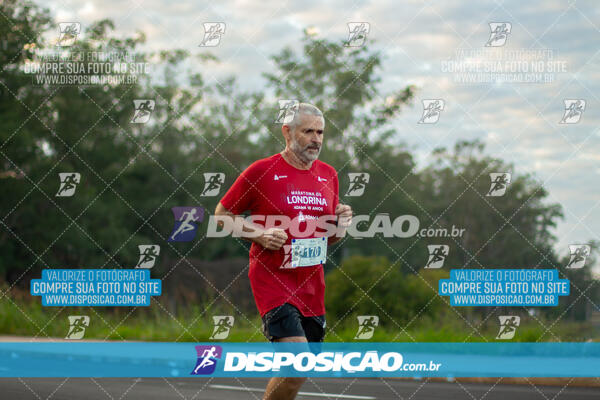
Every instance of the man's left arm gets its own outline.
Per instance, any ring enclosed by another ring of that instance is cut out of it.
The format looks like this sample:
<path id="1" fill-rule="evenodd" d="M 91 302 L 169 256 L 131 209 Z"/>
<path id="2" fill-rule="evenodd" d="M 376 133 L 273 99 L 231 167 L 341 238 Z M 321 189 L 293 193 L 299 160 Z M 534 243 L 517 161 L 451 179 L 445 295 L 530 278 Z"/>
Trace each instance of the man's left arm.
<path id="1" fill-rule="evenodd" d="M 328 237 L 328 244 L 330 245 L 339 242 L 346 234 L 346 229 L 351 223 L 352 214 L 352 210 L 350 206 L 339 203 L 339 183 L 337 174 L 335 174 L 334 186 L 335 200 L 335 204 L 336 204 L 334 212 L 337 218 L 337 229 L 335 235 Z"/>
<path id="2" fill-rule="evenodd" d="M 346 234 L 346 230 L 348 226 L 350 226 L 352 219 L 352 210 L 350 206 L 344 204 L 338 203 L 335 209 L 335 214 L 337 218 L 337 224 L 338 228 L 336 231 L 335 235 L 328 237 L 328 244 L 332 244 L 336 243 L 342 239 Z"/>

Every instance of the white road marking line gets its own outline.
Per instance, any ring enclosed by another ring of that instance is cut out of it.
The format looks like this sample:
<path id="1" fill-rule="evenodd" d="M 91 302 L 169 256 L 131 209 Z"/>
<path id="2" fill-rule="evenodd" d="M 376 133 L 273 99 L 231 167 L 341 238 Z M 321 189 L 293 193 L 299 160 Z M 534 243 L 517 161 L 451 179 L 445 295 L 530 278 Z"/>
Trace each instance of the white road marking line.
<path id="1" fill-rule="evenodd" d="M 349 395 L 339 394 L 325 393 L 307 392 L 298 392 L 298 395 L 306 396 L 319 397 L 330 397 L 344 399 L 373 400 L 377 398 L 370 396 Z M 260 392 L 264 392 L 264 389 L 256 388 L 250 388 L 234 386 L 224 385 L 209 385 L 210 388 L 217 389 L 232 390 L 245 391 Z"/>

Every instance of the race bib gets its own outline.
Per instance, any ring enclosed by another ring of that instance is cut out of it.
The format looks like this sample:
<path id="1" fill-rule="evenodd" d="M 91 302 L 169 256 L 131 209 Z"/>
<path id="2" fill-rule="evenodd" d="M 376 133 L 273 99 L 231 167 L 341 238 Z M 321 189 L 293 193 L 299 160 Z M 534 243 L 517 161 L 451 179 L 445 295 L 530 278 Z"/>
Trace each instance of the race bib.
<path id="1" fill-rule="evenodd" d="M 291 267 L 293 268 L 298 267 L 311 266 L 319 264 L 324 264 L 326 260 L 327 242 L 327 237 L 321 237 L 319 238 L 297 239 L 292 239 L 291 258 Z"/>

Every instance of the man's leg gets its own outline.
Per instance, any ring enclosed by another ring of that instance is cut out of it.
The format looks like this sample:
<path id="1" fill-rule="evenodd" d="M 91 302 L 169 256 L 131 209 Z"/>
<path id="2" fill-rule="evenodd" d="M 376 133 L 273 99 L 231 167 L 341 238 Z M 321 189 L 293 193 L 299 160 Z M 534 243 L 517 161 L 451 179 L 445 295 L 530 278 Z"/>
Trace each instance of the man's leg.
<path id="1" fill-rule="evenodd" d="M 301 377 L 272 377 L 267 386 L 263 400 L 291 400 L 295 398 L 300 388 L 307 378 Z M 303 336 L 292 336 L 272 340 L 275 342 L 307 342 L 307 338 Z"/>

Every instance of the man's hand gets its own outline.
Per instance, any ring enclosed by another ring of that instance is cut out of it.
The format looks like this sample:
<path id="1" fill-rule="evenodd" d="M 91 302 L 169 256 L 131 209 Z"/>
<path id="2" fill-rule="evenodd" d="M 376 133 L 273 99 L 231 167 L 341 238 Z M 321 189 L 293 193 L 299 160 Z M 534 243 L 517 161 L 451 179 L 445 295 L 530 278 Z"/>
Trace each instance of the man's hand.
<path id="1" fill-rule="evenodd" d="M 287 240 L 288 237 L 284 230 L 277 228 L 270 228 L 265 230 L 263 234 L 259 237 L 259 244 L 265 248 L 269 250 L 279 250 Z"/>
<path id="2" fill-rule="evenodd" d="M 351 225 L 352 217 L 352 211 L 351 206 L 338 203 L 335 209 L 335 214 L 338 218 L 338 227 L 346 228 Z"/>

